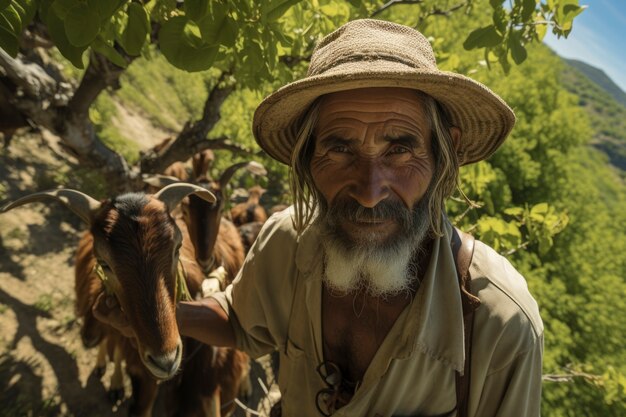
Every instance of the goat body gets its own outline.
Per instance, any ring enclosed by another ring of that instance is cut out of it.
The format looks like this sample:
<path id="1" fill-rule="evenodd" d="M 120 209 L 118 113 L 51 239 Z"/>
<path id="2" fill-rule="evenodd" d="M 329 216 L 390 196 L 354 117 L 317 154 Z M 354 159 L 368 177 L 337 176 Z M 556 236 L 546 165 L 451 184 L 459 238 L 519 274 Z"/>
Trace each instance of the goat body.
<path id="1" fill-rule="evenodd" d="M 232 208 L 230 213 L 233 222 L 237 227 L 247 223 L 256 222 L 264 223 L 267 219 L 267 214 L 264 208 L 260 204 L 260 199 L 265 190 L 259 186 L 254 186 L 248 190 L 249 194 L 248 200 L 244 203 L 237 204 Z"/>
<path id="2" fill-rule="evenodd" d="M 90 347 L 100 344 L 102 350 L 98 360 L 103 362 L 105 353 L 117 363 L 110 391 L 122 390 L 119 361 L 123 356 L 132 384 L 132 402 L 129 413 L 139 416 L 150 417 L 157 394 L 158 380 L 170 379 L 161 385 L 166 404 L 180 416 L 203 416 L 211 410 L 219 412 L 215 405 L 232 403 L 248 370 L 248 356 L 234 349 L 206 346 L 192 340 L 181 341 L 175 319 L 176 289 L 178 262 L 182 263 L 187 286 L 191 295 L 199 293 L 204 274 L 195 260 L 195 253 L 185 224 L 181 221 L 175 222 L 159 199 L 141 194 L 128 194 L 104 204 L 94 217 L 89 231 L 81 238 L 76 257 L 75 283 L 77 315 L 83 318 L 81 334 L 85 346 Z M 103 265 L 108 281 L 137 336 L 136 340 L 126 338 L 113 328 L 96 320 L 91 311 L 97 296 L 104 290 L 102 281 L 93 270 L 97 262 Z M 231 404 L 222 411 L 231 411 L 235 404 Z M 179 372 L 171 372 L 180 365 Z"/>

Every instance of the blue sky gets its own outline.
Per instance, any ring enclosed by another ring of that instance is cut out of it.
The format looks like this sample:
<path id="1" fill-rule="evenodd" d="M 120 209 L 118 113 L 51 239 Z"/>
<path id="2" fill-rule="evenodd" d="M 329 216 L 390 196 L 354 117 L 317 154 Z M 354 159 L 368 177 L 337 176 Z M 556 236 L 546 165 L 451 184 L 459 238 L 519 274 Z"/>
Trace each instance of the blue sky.
<path id="1" fill-rule="evenodd" d="M 626 92 L 626 0 L 579 0 L 579 5 L 588 5 L 587 9 L 574 20 L 573 30 L 567 39 L 563 38 L 558 40 L 549 30 L 543 41 L 559 55 L 568 58 L 578 59 L 604 71 L 622 90 Z"/>

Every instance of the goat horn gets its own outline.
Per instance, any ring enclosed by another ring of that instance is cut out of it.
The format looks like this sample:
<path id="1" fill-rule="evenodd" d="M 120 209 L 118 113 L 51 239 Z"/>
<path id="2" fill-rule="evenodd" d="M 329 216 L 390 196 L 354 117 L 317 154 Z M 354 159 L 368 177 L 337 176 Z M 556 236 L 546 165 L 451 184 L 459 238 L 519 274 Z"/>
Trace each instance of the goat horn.
<path id="1" fill-rule="evenodd" d="M 171 184 L 162 189 L 153 196 L 166 204 L 169 211 L 173 210 L 187 195 L 194 194 L 208 202 L 212 203 L 216 201 L 215 195 L 204 188 L 200 186 L 182 182 Z"/>
<path id="2" fill-rule="evenodd" d="M 157 174 L 157 175 L 148 176 L 144 176 L 142 179 L 143 182 L 148 185 L 160 188 L 176 183 L 180 183 L 182 181 L 176 177 Z"/>
<path id="3" fill-rule="evenodd" d="M 223 190 L 234 174 L 238 169 L 245 167 L 247 171 L 255 175 L 266 175 L 267 172 L 263 165 L 259 163 L 254 161 L 244 162 L 234 164 L 227 168 L 222 174 L 219 180 L 221 190 Z"/>
<path id="4" fill-rule="evenodd" d="M 0 207 L 0 212 L 6 212 L 16 207 L 29 203 L 42 201 L 50 198 L 55 199 L 63 204 L 81 218 L 85 222 L 89 224 L 91 217 L 91 213 L 100 208 L 101 203 L 93 198 L 81 192 L 70 189 L 55 189 L 42 192 L 34 193 L 23 197 L 15 201 Z"/>

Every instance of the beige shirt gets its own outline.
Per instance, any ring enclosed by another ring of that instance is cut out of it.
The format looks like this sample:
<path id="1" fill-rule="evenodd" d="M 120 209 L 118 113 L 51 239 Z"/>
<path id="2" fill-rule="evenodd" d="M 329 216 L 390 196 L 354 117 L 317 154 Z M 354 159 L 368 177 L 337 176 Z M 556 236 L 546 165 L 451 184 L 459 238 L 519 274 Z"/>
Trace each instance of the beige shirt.
<path id="1" fill-rule="evenodd" d="M 225 291 L 214 296 L 230 317 L 238 347 L 255 358 L 278 349 L 280 353 L 279 385 L 282 396 L 283 416 L 319 417 L 315 402 L 317 391 L 327 387 L 315 369 L 323 361 L 321 311 L 323 251 L 317 235 L 309 229 L 298 240 L 291 221 L 291 209 L 275 215 L 267 221 L 235 281 Z M 455 371 L 463 371 L 465 357 L 461 301 L 454 261 L 450 246 L 451 225 L 446 222 L 444 236 L 436 240 L 428 269 L 415 297 L 400 315 L 375 355 L 350 403 L 338 410 L 335 416 L 453 416 L 456 404 Z M 477 240 L 470 270 L 472 293 L 480 298 L 481 306 L 475 311 L 469 405 L 469 416 L 482 417 L 540 416 L 540 407 L 543 328 L 536 303 L 528 291 L 526 282 L 507 260 Z"/>

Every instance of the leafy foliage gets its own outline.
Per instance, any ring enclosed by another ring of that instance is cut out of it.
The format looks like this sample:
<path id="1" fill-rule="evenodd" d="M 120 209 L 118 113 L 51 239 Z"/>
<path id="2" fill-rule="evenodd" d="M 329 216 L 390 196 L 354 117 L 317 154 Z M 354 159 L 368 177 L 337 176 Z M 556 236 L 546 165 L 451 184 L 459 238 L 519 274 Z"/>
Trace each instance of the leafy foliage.
<path id="1" fill-rule="evenodd" d="M 391 7 L 394 2 L 386 3 L 375 1 L 364 2 L 357 0 L 346 2 L 319 0 L 304 2 L 300 0 L 275 0 L 253 1 L 249 0 L 219 1 L 187 0 L 181 3 L 169 0 L 157 0 L 143 3 L 126 0 L 3 0 L 0 4 L 0 47 L 13 56 L 17 55 L 20 34 L 38 13 L 58 49 L 76 67 L 83 68 L 85 64 L 85 52 L 90 48 L 102 54 L 118 66 L 127 67 L 125 56 L 137 56 L 153 41 L 158 40 L 159 48 L 170 63 L 178 68 L 190 71 L 200 71 L 215 67 L 238 68 L 239 77 L 246 86 L 259 86 L 263 80 L 271 79 L 281 56 L 301 56 L 307 53 L 319 33 L 326 33 L 349 19 L 376 15 Z M 584 9 L 578 5 L 578 0 L 515 0 L 510 7 L 505 8 L 502 0 L 493 0 L 489 2 L 492 12 L 492 23 L 471 32 L 463 44 L 466 49 L 484 48 L 486 58 L 493 54 L 507 72 L 510 66 L 509 54 L 517 65 L 527 58 L 526 45 L 535 40 L 541 41 L 549 25 L 557 36 L 566 36 L 571 32 L 573 19 Z M 446 11 L 442 9 L 441 2 L 428 1 L 414 2 L 419 5 L 419 19 L 423 20 L 432 15 L 449 13 L 464 5 L 469 12 L 478 1 L 469 0 Z"/>
<path id="2" fill-rule="evenodd" d="M 461 169 L 461 189 L 473 204 L 469 206 L 459 194 L 447 206 L 450 218 L 509 258 L 528 280 L 529 287 L 538 301 L 545 326 L 545 374 L 562 377 L 545 380 L 542 414 L 550 417 L 582 415 L 625 416 L 626 335 L 619 321 L 626 313 L 626 260 L 623 255 L 626 251 L 626 189 L 620 176 L 592 146 L 601 135 L 623 138 L 623 111 L 590 85 L 578 84 L 566 91 L 562 63 L 544 47 L 536 44 L 550 27 L 557 35 L 568 36 L 575 16 L 582 11 L 577 0 L 515 0 L 506 4 L 497 0 L 468 0 L 456 11 L 448 2 L 425 0 L 414 5 L 378 1 L 280 0 L 219 2 L 159 0 L 143 4 L 121 0 L 63 0 L 31 1 L 0 0 L 0 46 L 9 53 L 17 52 L 16 41 L 36 10 L 61 53 L 77 67 L 84 67 L 88 49 L 99 52 L 120 67 L 128 67 L 116 92 L 116 100 L 140 109 L 156 125 L 177 132 L 185 122 L 198 119 L 209 88 L 215 85 L 221 72 L 228 72 L 238 87 L 220 108 L 221 119 L 208 136 L 227 136 L 240 145 L 257 151 L 249 129 L 254 108 L 267 92 L 302 75 L 314 41 L 351 18 L 373 16 L 415 26 L 429 37 L 441 68 L 467 74 L 489 85 L 515 109 L 518 120 L 512 135 L 491 159 Z M 126 140 L 106 130 L 114 111 L 106 97 L 99 98 L 91 114 L 93 123 L 114 148 Z M 284 193 L 286 169 L 273 161 L 263 160 L 270 172 L 267 184 L 276 200 Z M 228 152 L 219 151 L 214 175 L 234 160 Z M 86 28 L 76 21 L 79 11 L 93 27 Z M 128 56 L 138 57 L 128 66 Z"/>

